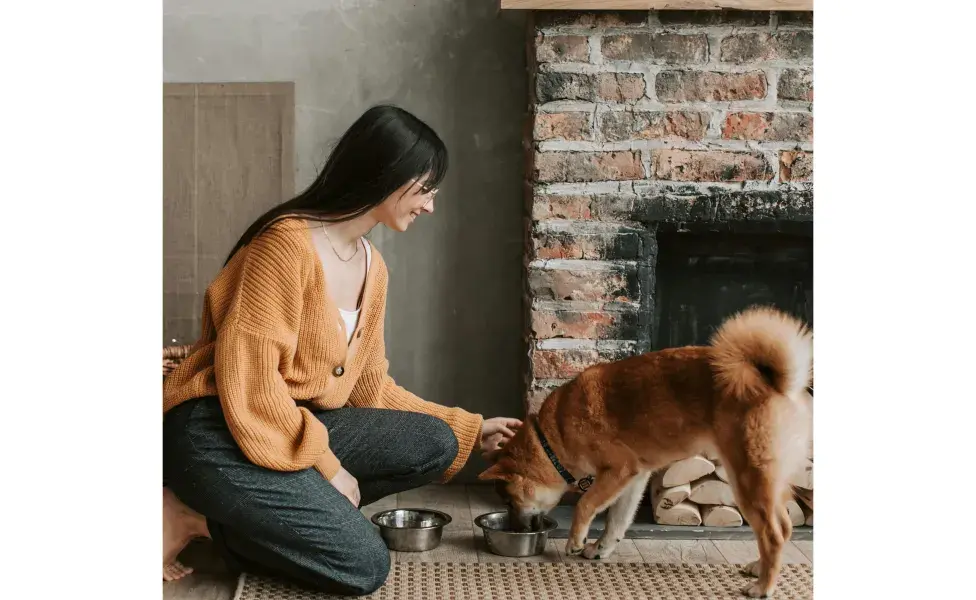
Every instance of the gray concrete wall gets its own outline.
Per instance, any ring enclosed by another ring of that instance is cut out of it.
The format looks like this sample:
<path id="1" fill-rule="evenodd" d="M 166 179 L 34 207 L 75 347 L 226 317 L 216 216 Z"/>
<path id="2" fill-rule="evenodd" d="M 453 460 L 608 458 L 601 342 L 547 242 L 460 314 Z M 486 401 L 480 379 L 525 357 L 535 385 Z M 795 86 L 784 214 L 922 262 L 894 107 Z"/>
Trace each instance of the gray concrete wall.
<path id="1" fill-rule="evenodd" d="M 497 2 L 483 0 L 165 0 L 164 5 L 164 78 L 166 82 L 295 82 L 295 189 L 306 187 L 324 161 L 331 144 L 354 119 L 372 104 L 390 100 L 412 111 L 432 125 L 450 146 L 452 166 L 432 216 L 420 220 L 407 232 L 399 235 L 378 227 L 370 237 L 386 258 L 391 274 L 386 333 L 392 376 L 423 398 L 490 415 L 521 415 L 522 294 L 521 289 L 522 237 L 522 128 L 527 105 L 523 17 L 497 11 Z M 474 464 L 461 477 L 468 480 L 480 465 Z"/>

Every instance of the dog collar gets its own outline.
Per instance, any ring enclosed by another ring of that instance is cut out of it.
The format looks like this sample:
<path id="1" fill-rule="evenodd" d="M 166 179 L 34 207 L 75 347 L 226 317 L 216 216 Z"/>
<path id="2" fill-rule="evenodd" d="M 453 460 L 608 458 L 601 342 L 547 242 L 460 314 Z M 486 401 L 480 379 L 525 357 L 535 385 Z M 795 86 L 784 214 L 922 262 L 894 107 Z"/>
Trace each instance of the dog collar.
<path id="1" fill-rule="evenodd" d="M 571 486 L 577 487 L 581 493 L 585 493 L 588 488 L 590 487 L 594 480 L 594 476 L 588 476 L 577 480 L 563 467 L 550 446 L 539 425 L 537 420 L 533 420 L 534 429 L 545 452 L 554 467 L 564 480 Z"/>

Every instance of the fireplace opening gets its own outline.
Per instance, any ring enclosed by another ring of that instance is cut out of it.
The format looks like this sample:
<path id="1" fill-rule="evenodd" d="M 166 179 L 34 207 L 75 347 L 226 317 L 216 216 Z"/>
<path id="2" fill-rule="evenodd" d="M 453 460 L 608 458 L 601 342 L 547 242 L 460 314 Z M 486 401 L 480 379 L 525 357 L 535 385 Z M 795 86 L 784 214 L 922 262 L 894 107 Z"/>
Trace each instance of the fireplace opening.
<path id="1" fill-rule="evenodd" d="M 813 236 L 784 233 L 689 232 L 658 231 L 657 238 L 656 292 L 651 339 L 653 349 L 706 344 L 709 338 L 727 317 L 752 305 L 771 305 L 802 319 L 813 327 Z"/>

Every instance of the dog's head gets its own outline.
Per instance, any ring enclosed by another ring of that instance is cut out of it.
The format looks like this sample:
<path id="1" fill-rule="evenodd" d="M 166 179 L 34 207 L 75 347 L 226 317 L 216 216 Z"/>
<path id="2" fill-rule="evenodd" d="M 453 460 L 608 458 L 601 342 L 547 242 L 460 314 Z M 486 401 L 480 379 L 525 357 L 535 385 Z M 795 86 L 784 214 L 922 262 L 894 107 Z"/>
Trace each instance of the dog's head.
<path id="1" fill-rule="evenodd" d="M 543 529 L 543 516 L 556 506 L 568 487 L 566 483 L 558 474 L 544 452 L 531 426 L 527 424 L 496 454 L 494 464 L 478 476 L 481 481 L 494 481 L 496 492 L 508 507 L 510 527 L 517 531 L 538 531 Z"/>

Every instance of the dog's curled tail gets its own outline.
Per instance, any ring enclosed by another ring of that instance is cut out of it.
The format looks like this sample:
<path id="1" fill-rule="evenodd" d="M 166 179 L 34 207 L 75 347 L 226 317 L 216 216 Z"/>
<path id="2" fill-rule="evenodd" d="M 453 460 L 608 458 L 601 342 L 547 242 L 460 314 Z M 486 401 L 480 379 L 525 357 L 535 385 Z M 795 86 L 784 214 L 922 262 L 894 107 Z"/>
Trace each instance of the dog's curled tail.
<path id="1" fill-rule="evenodd" d="M 725 394 L 748 401 L 768 396 L 774 393 L 791 396 L 799 393 L 809 385 L 812 372 L 812 334 L 803 323 L 775 309 L 766 307 L 754 307 L 735 315 L 724 322 L 711 339 L 712 363 L 719 388 Z"/>

